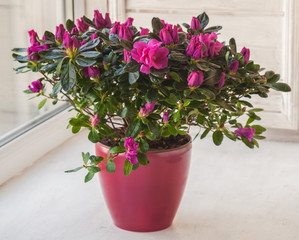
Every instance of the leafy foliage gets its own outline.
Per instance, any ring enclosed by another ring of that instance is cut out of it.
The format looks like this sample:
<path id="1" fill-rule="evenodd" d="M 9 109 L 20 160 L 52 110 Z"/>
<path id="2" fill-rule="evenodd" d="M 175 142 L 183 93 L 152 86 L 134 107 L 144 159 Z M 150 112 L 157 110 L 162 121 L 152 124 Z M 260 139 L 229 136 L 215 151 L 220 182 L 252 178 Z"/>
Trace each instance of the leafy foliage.
<path id="1" fill-rule="evenodd" d="M 137 155 L 138 163 L 134 165 L 127 159 L 124 163 L 124 174 L 129 175 L 131 171 L 149 163 L 145 153 L 150 150 L 148 141 L 167 137 L 187 134 L 188 126 L 194 126 L 203 129 L 199 138 L 204 139 L 211 131 L 214 144 L 218 146 L 222 143 L 224 136 L 234 141 L 239 140 L 243 141 L 245 145 L 251 148 L 258 147 L 257 139 L 263 139 L 264 127 L 252 123 L 261 119 L 257 113 L 263 110 L 254 107 L 249 100 L 253 94 L 262 97 L 267 97 L 270 89 L 285 92 L 292 90 L 287 84 L 279 81 L 280 75 L 270 71 L 262 73 L 262 68 L 252 60 L 242 51 L 238 52 L 236 40 L 231 38 L 228 45 L 223 45 L 216 54 L 207 53 L 196 59 L 188 53 L 188 48 L 194 36 L 211 36 L 221 30 L 222 26 L 215 26 L 207 27 L 210 19 L 206 13 L 201 13 L 194 21 L 200 21 L 200 26 L 196 29 L 188 24 L 182 24 L 187 30 L 178 32 L 178 39 L 169 45 L 163 42 L 162 33 L 166 23 L 158 18 L 152 18 L 152 31 L 143 36 L 133 25 L 129 27 L 131 40 L 122 36 L 118 33 L 106 27 L 97 29 L 95 22 L 84 16 L 83 19 L 90 29 L 83 33 L 72 33 L 73 29 L 77 27 L 72 20 L 68 20 L 65 27 L 73 42 L 72 47 L 63 39 L 58 39 L 57 35 L 50 32 L 45 32 L 45 40 L 36 39 L 39 50 L 34 52 L 27 55 L 22 55 L 28 48 L 14 48 L 12 57 L 22 65 L 14 70 L 18 73 L 30 71 L 38 72 L 44 77 L 39 80 L 44 84 L 39 89 L 25 90 L 26 94 L 35 94 L 44 98 L 38 106 L 40 110 L 48 99 L 70 102 L 77 114 L 68 122 L 74 134 L 85 128 L 89 129 L 88 139 L 95 143 L 106 137 L 120 139 L 119 145 L 111 148 L 108 156 L 98 157 L 82 153 L 84 165 L 66 172 L 75 172 L 83 168 L 89 170 L 84 182 L 90 181 L 97 172 L 101 171 L 101 163 L 106 162 L 106 171 L 113 173 L 116 167 L 114 159 L 118 154 L 122 154 L 127 151 L 123 143 L 124 137 L 134 137 L 139 146 Z M 149 43 L 153 38 L 162 44 L 158 47 L 167 49 L 167 67 L 159 68 L 154 65 L 149 66 L 149 70 L 146 74 L 143 69 L 145 63 L 133 57 L 132 53 L 138 42 Z M 194 87 L 190 85 L 190 73 L 201 71 L 203 75 L 202 83 Z M 250 138 L 246 135 L 236 134 L 235 129 L 254 129 L 254 134 Z M 238 119 L 242 116 L 247 116 L 247 122 L 242 124 Z M 206 51 L 209 47 L 206 42 L 202 42 L 202 51 Z M 43 89 L 45 83 L 49 83 L 52 89 Z M 237 62 L 237 68 L 233 70 L 231 64 Z M 145 107 L 149 104 L 153 104 L 153 108 L 149 110 Z M 217 45 L 215 37 L 210 41 Z M 163 116 L 167 111 L 168 117 Z"/>

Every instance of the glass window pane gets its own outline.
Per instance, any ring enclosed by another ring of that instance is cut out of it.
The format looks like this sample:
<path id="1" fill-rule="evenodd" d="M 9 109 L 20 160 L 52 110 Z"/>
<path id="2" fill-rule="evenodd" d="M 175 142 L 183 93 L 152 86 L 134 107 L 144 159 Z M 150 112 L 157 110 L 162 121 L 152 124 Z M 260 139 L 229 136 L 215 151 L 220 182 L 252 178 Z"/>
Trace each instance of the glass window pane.
<path id="1" fill-rule="evenodd" d="M 23 90 L 28 89 L 29 84 L 41 77 L 39 73 L 16 74 L 12 69 L 22 64 L 13 61 L 11 49 L 17 47 L 30 47 L 28 31 L 33 29 L 37 32 L 40 39 L 42 38 L 45 29 L 55 33 L 55 26 L 64 21 L 65 9 L 63 0 L 50 1 L 46 0 L 0 0 L 0 22 L 6 24 L 2 24 L 0 35 L 1 42 L 0 47 L 1 56 L 0 63 L 0 80 L 1 84 L 0 99 L 0 139 L 9 132 L 25 124 L 28 126 L 28 123 L 40 116 L 48 112 L 53 109 L 57 108 L 49 101 L 41 111 L 36 108 L 42 98 L 36 98 L 29 101 L 30 95 L 23 93 Z"/>

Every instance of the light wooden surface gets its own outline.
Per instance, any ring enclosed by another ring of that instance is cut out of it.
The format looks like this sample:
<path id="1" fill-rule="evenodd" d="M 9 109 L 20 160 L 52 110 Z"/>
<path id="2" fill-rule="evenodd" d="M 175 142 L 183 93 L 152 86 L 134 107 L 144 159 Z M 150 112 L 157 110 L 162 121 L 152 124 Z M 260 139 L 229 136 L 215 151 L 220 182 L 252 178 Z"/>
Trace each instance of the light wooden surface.
<path id="1" fill-rule="evenodd" d="M 243 144 L 226 141 L 219 147 L 214 146 L 210 138 L 203 141 L 197 139 L 193 145 L 193 149 L 190 174 L 184 196 L 176 217 L 172 226 L 165 230 L 152 233 L 136 233 L 120 230 L 113 225 L 103 199 L 97 178 L 86 184 L 83 183 L 85 171 L 66 175 L 63 171 L 81 165 L 81 151 L 94 151 L 94 145 L 88 142 L 86 134 L 83 132 L 45 156 L 21 175 L 9 181 L 0 188 L 0 240 L 50 240 L 54 239 L 65 240 L 99 239 L 104 240 L 151 240 L 155 239 L 164 240 L 196 240 L 200 239 L 219 240 L 299 240 L 299 190 L 298 186 L 299 178 L 299 143 L 260 142 L 261 148 L 257 150 L 247 149 Z"/>

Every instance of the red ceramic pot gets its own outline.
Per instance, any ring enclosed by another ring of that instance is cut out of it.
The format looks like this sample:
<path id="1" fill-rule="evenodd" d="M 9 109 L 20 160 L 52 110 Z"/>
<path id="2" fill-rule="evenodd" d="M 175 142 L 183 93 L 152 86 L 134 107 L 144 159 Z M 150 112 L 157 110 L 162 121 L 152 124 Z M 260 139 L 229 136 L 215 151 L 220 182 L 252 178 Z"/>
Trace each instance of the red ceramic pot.
<path id="1" fill-rule="evenodd" d="M 116 172 L 112 174 L 105 171 L 105 162 L 99 165 L 102 170 L 99 174 L 100 181 L 104 197 L 114 223 L 118 227 L 129 231 L 146 232 L 161 230 L 170 226 L 174 218 L 180 203 L 185 187 L 188 175 L 191 155 L 191 140 L 186 144 L 174 149 L 155 151 L 149 151 L 147 154 L 150 164 L 146 166 L 140 166 L 137 170 L 133 170 L 129 176 L 125 176 L 123 172 L 123 168 L 125 160 L 125 155 L 121 154 L 116 157 L 114 161 L 116 164 Z M 107 156 L 109 147 L 96 142 L 96 152 L 97 156 Z"/>

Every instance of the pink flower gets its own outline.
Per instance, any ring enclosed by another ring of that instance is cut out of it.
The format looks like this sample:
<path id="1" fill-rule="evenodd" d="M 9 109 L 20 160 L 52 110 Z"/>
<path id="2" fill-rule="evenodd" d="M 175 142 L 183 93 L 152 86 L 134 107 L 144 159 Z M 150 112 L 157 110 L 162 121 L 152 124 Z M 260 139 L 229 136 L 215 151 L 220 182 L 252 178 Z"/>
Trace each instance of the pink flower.
<path id="1" fill-rule="evenodd" d="M 255 133 L 256 130 L 253 128 L 239 128 L 233 132 L 235 133 L 235 134 L 239 136 L 243 136 L 249 140 L 249 142 L 251 142 Z"/>
<path id="2" fill-rule="evenodd" d="M 42 46 L 39 45 L 39 43 L 35 43 L 35 44 L 27 48 L 27 51 L 28 59 L 32 61 L 37 61 L 39 59 L 39 55 L 37 54 L 35 54 L 31 56 L 31 54 L 40 52 L 41 51 L 48 49 L 46 45 Z"/>
<path id="3" fill-rule="evenodd" d="M 63 40 L 64 32 L 65 34 L 65 29 L 63 25 L 63 24 L 58 25 L 60 26 L 56 26 L 55 39 L 56 43 L 59 45 L 61 45 Z"/>
<path id="4" fill-rule="evenodd" d="M 123 24 L 124 26 L 128 27 L 132 26 L 133 21 L 134 19 L 129 17 Z"/>
<path id="5" fill-rule="evenodd" d="M 130 55 L 131 57 L 131 54 L 128 50 L 124 49 L 124 61 L 127 63 L 131 62 Z"/>
<path id="6" fill-rule="evenodd" d="M 119 28 L 120 26 L 120 22 L 118 22 L 116 21 L 113 26 L 110 32 L 110 34 L 118 34 Z"/>
<path id="7" fill-rule="evenodd" d="M 248 64 L 250 57 L 250 49 L 249 49 L 245 47 L 244 46 L 240 53 L 244 56 L 244 63 L 245 65 Z"/>
<path id="8" fill-rule="evenodd" d="M 37 33 L 32 29 L 33 30 L 28 31 L 29 37 L 30 37 L 30 41 L 31 45 L 33 45 L 37 43 L 39 46 L 39 42 L 37 41 L 38 37 Z"/>
<path id="9" fill-rule="evenodd" d="M 79 48 L 79 46 L 80 46 L 76 37 L 74 36 L 70 37 L 70 34 L 67 32 L 65 32 L 63 39 L 63 44 L 65 48 L 65 49 L 69 49 L 70 51 L 74 51 L 74 50 Z"/>
<path id="10" fill-rule="evenodd" d="M 201 85 L 202 85 L 204 79 L 204 75 L 203 72 L 199 71 L 195 71 L 190 73 L 187 80 L 188 80 L 188 86 L 192 88 L 195 88 L 200 86 Z"/>
<path id="11" fill-rule="evenodd" d="M 71 32 L 72 35 L 79 35 L 79 31 L 77 27 L 74 27 Z"/>
<path id="12" fill-rule="evenodd" d="M 198 30 L 202 28 L 200 22 L 198 18 L 194 17 L 193 17 L 191 21 L 191 23 L 190 28 L 194 30 L 194 31 Z"/>
<path id="13" fill-rule="evenodd" d="M 84 76 L 91 78 L 99 78 L 100 76 L 100 72 L 99 68 L 91 66 L 87 67 L 85 67 L 83 68 L 83 72 Z"/>
<path id="14" fill-rule="evenodd" d="M 87 43 L 86 40 L 84 40 L 78 44 L 80 45 L 78 46 L 81 46 Z"/>
<path id="15" fill-rule="evenodd" d="M 212 57 L 219 54 L 219 52 L 223 46 L 223 44 L 218 41 L 217 40 L 217 35 L 213 32 L 210 34 L 202 34 L 194 36 L 191 37 L 190 42 L 186 50 L 186 54 L 196 60 L 202 59 L 200 58 L 204 57 Z M 203 45 L 204 47 L 205 45 L 205 51 L 204 49 Z"/>
<path id="16" fill-rule="evenodd" d="M 103 17 L 101 12 L 100 14 L 98 10 L 94 10 L 94 18 L 95 24 L 97 29 L 107 28 L 111 28 L 112 24 L 111 25 L 111 20 L 109 16 L 109 13 L 106 13 L 105 16 L 105 20 Z"/>
<path id="17" fill-rule="evenodd" d="M 141 72 L 148 74 L 150 73 L 150 68 L 153 67 L 157 69 L 162 69 L 167 67 L 168 65 L 168 55 L 169 51 L 168 49 L 164 47 L 159 47 L 162 43 L 154 39 L 153 39 L 147 44 L 144 42 L 135 42 L 132 49 L 131 54 L 132 58 L 138 62 L 139 63 L 143 63 L 143 64 L 140 69 Z"/>
<path id="18" fill-rule="evenodd" d="M 125 155 L 127 159 L 132 163 L 130 164 L 136 164 L 138 161 L 137 156 L 137 152 L 139 145 L 139 143 L 136 143 L 134 138 L 133 137 L 129 137 L 125 139 L 124 146 L 126 149 Z"/>
<path id="19" fill-rule="evenodd" d="M 165 45 L 170 45 L 172 43 L 177 44 L 179 42 L 178 29 L 176 25 L 173 28 L 171 24 L 167 24 L 160 32 L 160 37 L 162 41 Z"/>
<path id="20" fill-rule="evenodd" d="M 122 25 L 120 25 L 118 32 L 118 34 L 120 39 L 124 39 L 128 41 L 132 41 L 132 39 L 134 35 L 133 29 L 132 31 L 128 26 Z"/>
<path id="21" fill-rule="evenodd" d="M 37 80 L 30 83 L 32 84 L 27 87 L 33 92 L 40 92 L 44 87 L 42 83 L 38 80 Z"/>
<path id="22" fill-rule="evenodd" d="M 140 32 L 140 36 L 148 35 L 149 31 L 150 30 L 146 28 L 142 28 Z"/>
<path id="23" fill-rule="evenodd" d="M 229 67 L 230 72 L 234 74 L 237 72 L 239 66 L 239 62 L 236 60 L 232 62 Z"/>
<path id="24" fill-rule="evenodd" d="M 102 121 L 98 119 L 98 114 L 94 114 L 96 115 L 92 116 L 90 121 L 92 126 L 95 127 L 99 124 L 97 123 L 100 123 Z"/>
<path id="25" fill-rule="evenodd" d="M 164 112 L 163 117 L 163 121 L 164 123 L 168 123 L 169 119 L 169 114 L 171 110 L 166 110 L 168 111 Z"/>
<path id="26" fill-rule="evenodd" d="M 84 21 L 82 16 L 81 18 L 80 18 L 76 20 L 77 26 L 79 30 L 80 33 L 84 33 L 84 32 L 88 31 L 89 27 Z"/>
<path id="27" fill-rule="evenodd" d="M 150 103 L 146 103 L 144 108 L 141 108 L 139 112 L 139 117 L 142 118 L 147 118 L 145 117 L 149 116 L 150 112 L 152 112 L 155 106 L 156 102 L 155 100 L 154 102 Z"/>
<path id="28" fill-rule="evenodd" d="M 218 88 L 220 88 L 224 86 L 225 82 L 225 76 L 226 76 L 225 72 L 222 72 L 221 78 L 219 82 L 218 83 Z"/>

